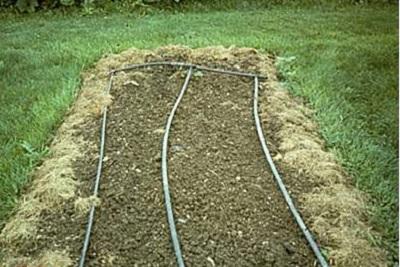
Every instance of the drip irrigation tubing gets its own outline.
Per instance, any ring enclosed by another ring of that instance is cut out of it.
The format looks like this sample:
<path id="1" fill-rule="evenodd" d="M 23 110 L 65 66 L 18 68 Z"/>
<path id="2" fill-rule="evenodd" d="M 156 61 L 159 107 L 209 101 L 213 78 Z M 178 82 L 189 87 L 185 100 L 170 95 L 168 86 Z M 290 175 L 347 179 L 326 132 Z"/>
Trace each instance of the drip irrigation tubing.
<path id="1" fill-rule="evenodd" d="M 151 62 L 139 64 L 134 64 L 110 71 L 108 84 L 104 92 L 108 95 L 111 90 L 114 76 L 119 72 L 140 68 L 156 66 L 165 66 L 184 67 L 189 68 L 183 85 L 166 122 L 162 145 L 161 173 L 164 193 L 165 205 L 172 243 L 178 266 L 183 267 L 185 266 L 180 246 L 178 233 L 177 233 L 174 219 L 168 181 L 168 163 L 167 159 L 168 153 L 168 141 L 170 130 L 175 113 L 187 89 L 194 70 L 200 70 L 230 75 L 249 77 L 254 79 L 253 115 L 258 136 L 264 155 L 282 194 L 296 222 L 300 228 L 319 263 L 323 267 L 330 267 L 322 254 L 320 249 L 295 206 L 272 159 L 266 143 L 260 121 L 258 110 L 258 99 L 259 79 L 266 79 L 266 76 L 245 72 L 212 68 L 183 62 L 171 62 L 163 61 L 161 62 Z M 93 196 L 98 196 L 103 163 L 106 133 L 107 105 L 103 109 L 103 114 L 100 132 L 100 145 L 99 158 L 93 192 Z M 95 206 L 93 203 L 90 208 L 83 245 L 79 261 L 79 267 L 84 267 L 91 235 L 95 212 Z"/>
<path id="2" fill-rule="evenodd" d="M 262 79 L 266 79 L 266 77 L 261 75 L 252 73 L 244 72 L 233 70 L 226 70 L 215 68 L 207 67 L 199 65 L 189 63 L 181 62 L 177 62 L 162 61 L 158 62 L 152 62 L 137 64 L 133 64 L 117 69 L 111 71 L 111 73 L 116 73 L 121 71 L 125 71 L 134 69 L 155 66 L 165 66 L 186 67 L 194 69 L 224 74 L 248 77 L 258 77 Z"/>
<path id="3" fill-rule="evenodd" d="M 254 86 L 253 109 L 254 117 L 256 129 L 261 146 L 266 159 L 281 192 L 291 212 L 294 217 L 296 222 L 300 228 L 309 244 L 317 259 L 321 266 L 322 267 L 330 267 L 322 254 L 320 249 L 313 237 L 311 233 L 305 224 L 301 216 L 295 206 L 292 199 L 289 194 L 277 169 L 274 163 L 266 143 L 260 121 L 258 110 L 258 97 L 259 81 L 256 76 L 254 79 Z"/>
<path id="4" fill-rule="evenodd" d="M 106 134 L 106 129 L 107 111 L 108 109 L 106 105 L 103 109 L 103 115 L 101 124 L 100 137 L 100 147 L 99 158 L 96 175 L 94 188 L 93 191 L 93 197 L 97 197 L 99 190 L 100 181 L 102 170 L 103 161 L 104 155 L 105 140 Z M 79 263 L 78 267 L 84 267 L 87 251 L 89 247 L 91 233 L 94 219 L 95 211 L 95 205 L 92 203 L 89 213 L 87 226 Z M 107 88 L 104 92 L 105 94 L 109 94 L 112 86 L 114 75 L 112 72 L 110 76 Z"/>
<path id="5" fill-rule="evenodd" d="M 179 267 L 183 267 L 185 266 L 179 242 L 178 234 L 177 233 L 174 219 L 172 206 L 170 196 L 168 181 L 168 167 L 167 163 L 168 149 L 168 142 L 170 130 L 174 116 L 178 107 L 189 84 L 193 69 L 189 67 L 185 81 L 179 94 L 178 98 L 177 98 L 166 123 L 162 146 L 162 175 L 164 196 L 165 200 L 165 204 L 170 231 L 171 238 L 177 262 Z"/>

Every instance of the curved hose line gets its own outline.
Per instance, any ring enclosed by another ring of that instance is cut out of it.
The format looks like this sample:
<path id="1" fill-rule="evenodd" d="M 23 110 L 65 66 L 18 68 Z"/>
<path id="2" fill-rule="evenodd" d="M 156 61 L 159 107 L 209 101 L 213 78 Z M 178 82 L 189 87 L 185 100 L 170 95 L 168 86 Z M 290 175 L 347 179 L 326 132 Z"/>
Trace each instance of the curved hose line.
<path id="1" fill-rule="evenodd" d="M 305 224 L 294 204 L 292 199 L 289 194 L 275 165 L 268 149 L 264 136 L 259 117 L 258 108 L 258 92 L 259 84 L 258 77 L 254 77 L 254 94 L 253 109 L 255 124 L 259 140 L 261 144 L 263 152 L 280 190 L 283 195 L 286 202 L 291 212 L 294 217 L 296 222 L 300 228 L 309 244 L 315 255 L 319 263 L 323 267 L 330 267 L 322 254 L 320 249 L 314 239 L 311 233 Z"/>
<path id="2" fill-rule="evenodd" d="M 171 201 L 168 182 L 168 167 L 167 163 L 168 147 L 168 141 L 170 130 L 175 113 L 186 90 L 193 72 L 193 69 L 190 65 L 185 81 L 168 118 L 165 128 L 165 132 L 163 137 L 162 148 L 162 158 L 161 167 L 164 196 L 165 200 L 165 204 L 172 242 L 175 253 L 176 259 L 179 267 L 183 267 L 185 266 L 180 246 L 178 235 L 176 229 Z"/>
<path id="3" fill-rule="evenodd" d="M 97 170 L 93 192 L 93 196 L 97 196 L 98 194 L 103 163 L 104 153 L 105 141 L 106 131 L 107 109 L 107 105 L 103 109 L 103 114 L 101 127 L 100 138 L 100 149 Z M 95 208 L 94 204 L 91 204 L 86 231 L 80 258 L 79 263 L 79 267 L 84 267 L 85 263 L 86 256 L 90 241 L 90 237 L 94 220 Z M 105 94 L 109 94 L 113 81 L 114 76 L 113 72 L 110 76 L 108 85 L 105 91 Z"/>
<path id="4" fill-rule="evenodd" d="M 186 67 L 195 69 L 200 70 L 212 72 L 224 74 L 248 77 L 253 77 L 257 76 L 262 79 L 263 79 L 267 78 L 265 76 L 261 76 L 257 74 L 250 73 L 238 71 L 225 70 L 221 69 L 207 67 L 199 65 L 189 63 L 181 62 L 165 61 L 162 61 L 158 62 L 152 62 L 137 64 L 128 65 L 124 67 L 117 69 L 111 71 L 111 73 L 116 73 L 121 71 L 132 70 L 132 69 L 148 67 L 153 66 L 167 66 Z"/>

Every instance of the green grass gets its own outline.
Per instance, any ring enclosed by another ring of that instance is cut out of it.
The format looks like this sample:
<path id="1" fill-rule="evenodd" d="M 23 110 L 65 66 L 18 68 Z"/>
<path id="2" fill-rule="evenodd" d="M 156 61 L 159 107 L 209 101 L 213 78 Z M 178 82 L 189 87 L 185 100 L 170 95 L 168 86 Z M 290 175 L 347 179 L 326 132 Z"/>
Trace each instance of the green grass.
<path id="1" fill-rule="evenodd" d="M 384 241 L 374 240 L 390 251 L 393 259 L 397 259 L 397 187 L 398 119 L 397 114 L 398 88 L 398 49 L 397 8 L 369 6 L 338 9 L 293 8 L 251 9 L 239 11 L 189 12 L 185 14 L 160 13 L 137 18 L 133 15 L 98 15 L 86 17 L 39 14 L 14 18 L 7 16 L 0 19 L 0 187 L 0 227 L 11 211 L 32 167 L 47 153 L 46 146 L 60 123 L 65 112 L 73 100 L 80 83 L 80 72 L 89 67 L 105 53 L 118 52 L 133 46 L 140 48 L 152 48 L 169 44 L 180 44 L 196 47 L 215 45 L 231 45 L 252 47 L 275 54 L 280 57 L 279 69 L 287 87 L 295 94 L 305 97 L 316 110 L 322 133 L 330 149 L 334 151 L 352 176 L 356 185 L 370 194 L 371 220 L 373 227 L 384 234 Z"/>

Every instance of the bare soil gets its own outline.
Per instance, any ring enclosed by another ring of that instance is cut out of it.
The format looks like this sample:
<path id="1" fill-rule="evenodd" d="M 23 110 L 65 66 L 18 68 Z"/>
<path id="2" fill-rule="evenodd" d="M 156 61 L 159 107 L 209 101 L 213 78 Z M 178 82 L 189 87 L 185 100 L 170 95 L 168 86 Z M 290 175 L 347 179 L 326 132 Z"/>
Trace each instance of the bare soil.
<path id="1" fill-rule="evenodd" d="M 184 97 L 174 122 L 169 145 L 170 183 L 178 231 L 180 235 L 184 257 L 188 266 L 296 266 L 311 266 L 314 259 L 278 192 L 263 158 L 253 124 L 251 109 L 252 79 L 196 72 Z M 106 149 L 107 159 L 111 167 L 105 169 L 102 182 L 102 204 L 98 210 L 89 256 L 88 266 L 176 266 L 175 259 L 170 245 L 160 177 L 160 157 L 162 130 L 169 112 L 182 84 L 185 72 L 162 68 L 121 75 L 112 92 L 113 97 L 108 124 Z"/>
<path id="2" fill-rule="evenodd" d="M 170 184 L 173 206 L 185 262 L 189 266 L 316 266 L 314 257 L 288 210 L 266 163 L 256 134 L 252 112 L 253 83 L 252 79 L 196 71 L 176 115 L 171 131 L 168 156 Z M 87 221 L 85 206 L 91 201 L 97 204 L 95 220 L 86 266 L 177 266 L 170 241 L 163 197 L 161 175 L 161 143 L 165 122 L 185 78 L 186 70 L 167 67 L 158 67 L 118 73 L 111 92 L 112 100 L 108 112 L 106 147 L 99 199 L 90 199 L 98 158 L 100 111 L 99 106 L 93 107 L 93 116 L 83 119 L 69 131 L 77 138 L 81 139 L 80 154 L 73 159 L 73 179 L 77 185 L 74 197 L 66 198 L 57 209 L 42 209 L 35 216 L 34 232 L 28 232 L 31 238 L 15 239 L 5 245 L 1 253 L 16 260 L 8 260 L 5 266 L 20 266 L 38 267 L 47 264 L 58 266 L 77 266 Z M 105 87 L 107 71 L 127 63 L 164 60 L 183 61 L 226 69 L 244 70 L 268 75 L 269 79 L 261 83 L 261 106 L 263 127 L 271 150 L 291 194 L 311 227 L 336 258 L 331 259 L 332 265 L 347 266 L 376 261 L 375 266 L 383 266 L 381 252 L 370 248 L 361 236 L 351 234 L 362 228 L 363 206 L 362 201 L 346 179 L 346 175 L 328 152 L 324 152 L 324 144 L 318 135 L 316 125 L 311 121 L 312 113 L 299 101 L 294 100 L 277 86 L 272 59 L 251 49 L 206 48 L 197 50 L 179 47 L 167 47 L 154 52 L 134 50 L 102 60 L 87 80 L 99 91 Z M 366 262 L 361 256 L 366 251 L 372 255 Z M 346 236 L 351 236 L 353 241 L 348 244 Z M 351 229 L 350 223 L 362 226 Z M 22 207 L 36 204 L 28 201 Z M 22 221 L 17 213 L 14 221 Z M 351 203 L 354 208 L 349 209 L 346 203 Z M 109 99 L 100 103 L 110 103 Z M 17 233 L 23 232 L 19 226 Z"/>

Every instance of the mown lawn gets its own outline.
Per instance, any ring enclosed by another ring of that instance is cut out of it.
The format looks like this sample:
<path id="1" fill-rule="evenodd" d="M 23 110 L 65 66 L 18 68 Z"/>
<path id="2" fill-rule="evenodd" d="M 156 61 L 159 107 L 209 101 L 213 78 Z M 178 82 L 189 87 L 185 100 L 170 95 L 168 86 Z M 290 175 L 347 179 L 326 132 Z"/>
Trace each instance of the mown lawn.
<path id="1" fill-rule="evenodd" d="M 237 11 L 190 12 L 184 14 L 160 13 L 142 17 L 121 14 L 84 16 L 67 16 L 40 14 L 12 18 L 5 16 L 0 21 L 0 227 L 11 211 L 22 187 L 27 181 L 28 173 L 47 151 L 46 147 L 79 88 L 81 71 L 89 67 L 105 53 L 118 52 L 133 46 L 140 48 L 152 48 L 169 44 L 180 44 L 196 47 L 215 45 L 253 47 L 279 56 L 279 67 L 286 86 L 295 94 L 304 96 L 316 110 L 322 133 L 330 149 L 334 151 L 352 176 L 356 185 L 370 194 L 371 215 L 370 219 L 375 229 L 383 233 L 384 241 L 373 240 L 391 250 L 391 255 L 396 258 L 397 213 L 398 95 L 398 51 L 397 6 L 387 7 L 368 6 L 337 9 L 293 8 L 252 9 Z"/>

